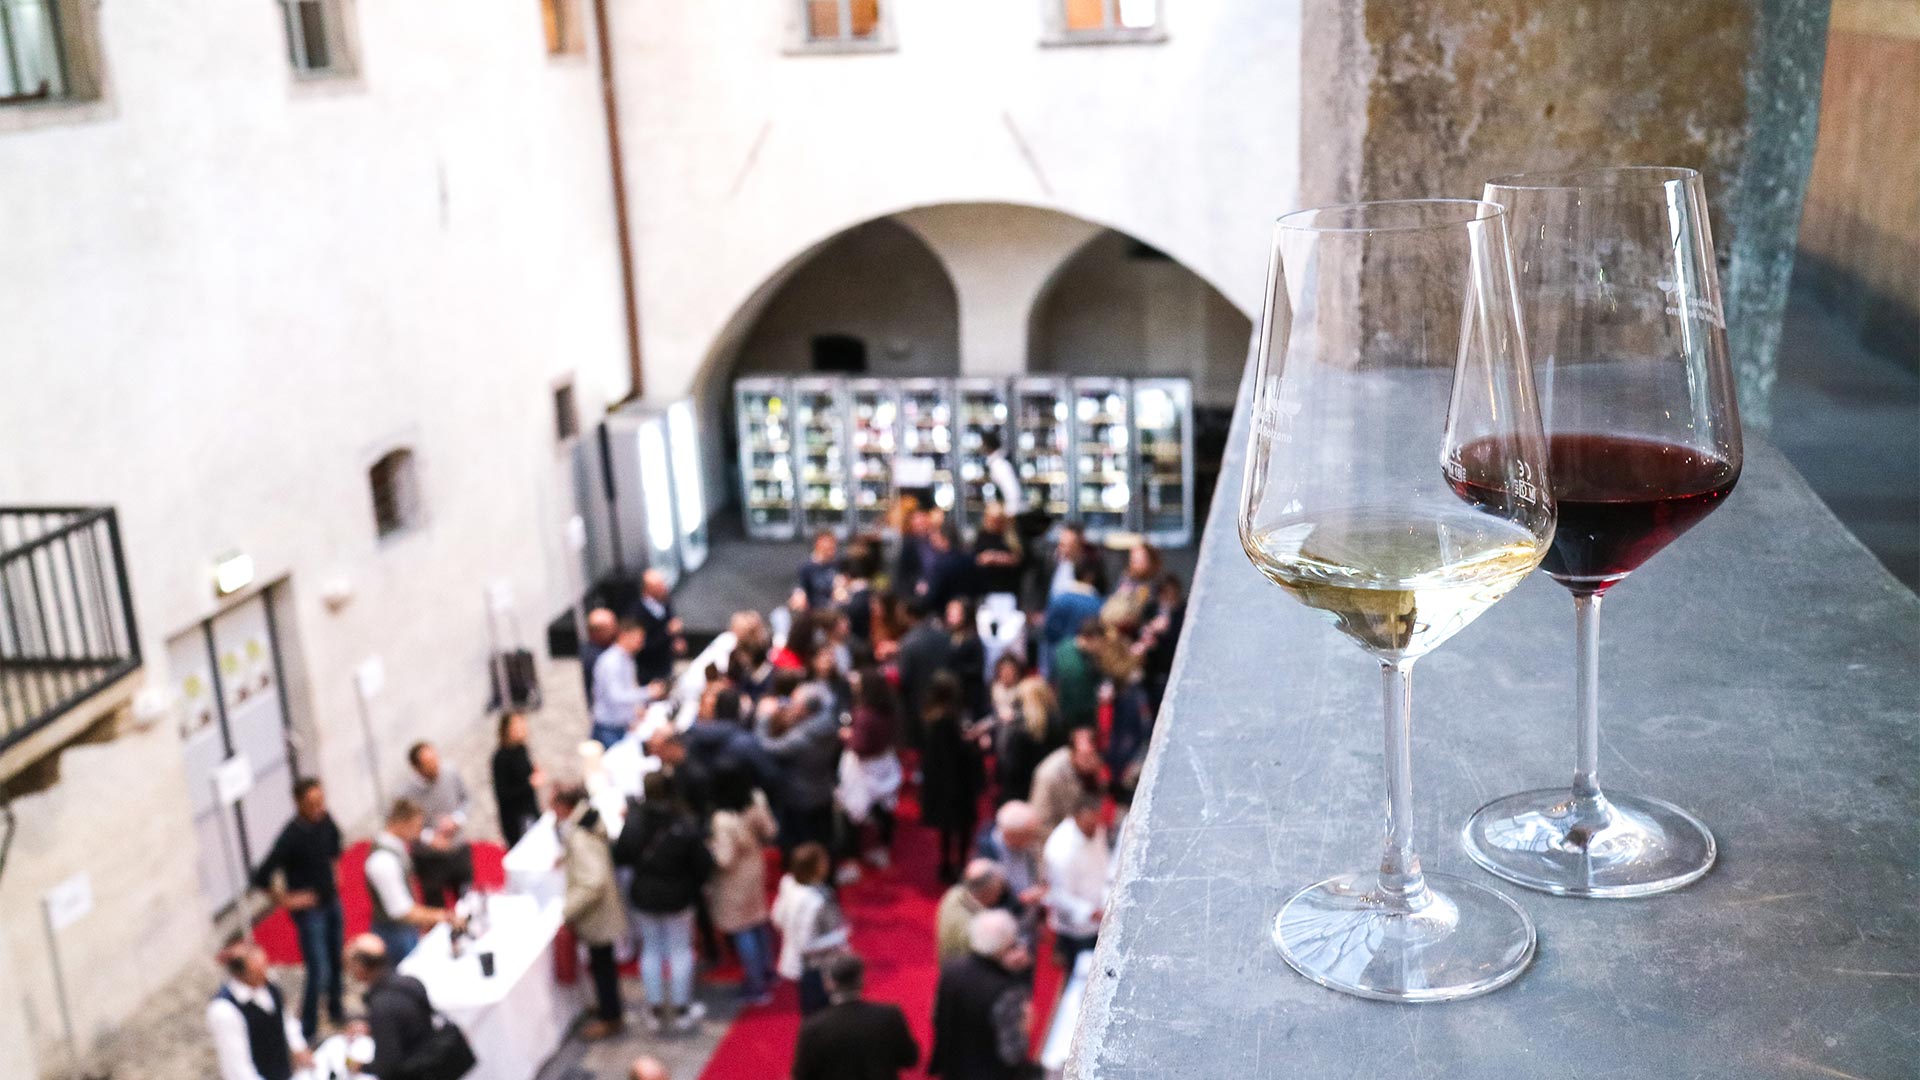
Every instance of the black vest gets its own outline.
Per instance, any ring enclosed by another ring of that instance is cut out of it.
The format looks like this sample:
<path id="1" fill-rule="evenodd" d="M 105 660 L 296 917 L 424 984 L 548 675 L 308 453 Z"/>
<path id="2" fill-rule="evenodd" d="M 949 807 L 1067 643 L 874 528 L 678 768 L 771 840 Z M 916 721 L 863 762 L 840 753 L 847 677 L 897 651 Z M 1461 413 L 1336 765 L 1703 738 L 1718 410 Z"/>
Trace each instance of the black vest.
<path id="1" fill-rule="evenodd" d="M 380 891 L 366 871 L 363 863 L 362 877 L 371 905 L 371 924 L 375 929 L 397 925 L 401 922 L 387 911 L 382 899 Z M 389 853 L 398 856 L 402 870 L 403 881 L 411 886 L 413 871 L 411 857 L 404 846 L 385 848 Z M 368 856 L 383 849 L 378 835 Z M 396 965 L 402 957 L 391 957 L 390 961 Z"/>
<path id="2" fill-rule="evenodd" d="M 268 1012 L 252 1002 L 240 1003 L 224 985 L 216 996 L 237 1008 L 245 1022 L 252 1060 L 256 1070 L 264 1080 L 290 1080 L 293 1069 L 284 1016 L 284 1002 L 278 988 L 269 983 L 265 988 L 273 1005 L 272 1011 Z"/>

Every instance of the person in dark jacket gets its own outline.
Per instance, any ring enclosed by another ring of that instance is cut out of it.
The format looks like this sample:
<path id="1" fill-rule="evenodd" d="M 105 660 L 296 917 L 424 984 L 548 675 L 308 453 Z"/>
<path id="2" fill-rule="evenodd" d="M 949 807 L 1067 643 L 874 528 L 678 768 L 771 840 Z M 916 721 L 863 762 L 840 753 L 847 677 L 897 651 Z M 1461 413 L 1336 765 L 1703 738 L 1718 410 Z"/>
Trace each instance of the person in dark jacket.
<path id="1" fill-rule="evenodd" d="M 492 783 L 503 837 L 509 848 L 514 847 L 541 814 L 536 788 L 544 782 L 542 772 L 532 763 L 527 746 L 528 724 L 525 714 L 511 710 L 499 717 L 498 746 L 491 760 Z"/>
<path id="2" fill-rule="evenodd" d="M 635 659 L 637 679 L 643 684 L 671 678 L 674 661 L 687 653 L 687 645 L 681 620 L 675 615 L 671 600 L 671 588 L 665 575 L 659 569 L 647 569 L 642 576 L 640 597 L 631 615 L 645 630 L 645 640 Z"/>
<path id="3" fill-rule="evenodd" d="M 613 645 L 618 633 L 618 617 L 610 608 L 597 607 L 588 612 L 586 619 L 586 639 L 579 644 L 578 655 L 581 666 L 587 701 L 591 703 L 594 699 L 594 667 L 601 655 Z"/>
<path id="4" fill-rule="evenodd" d="M 931 606 L 922 598 L 916 597 L 908 606 L 914 624 L 901 641 L 895 660 L 900 689 L 902 725 L 901 737 L 904 745 L 918 749 L 922 742 L 921 721 L 924 716 L 927 690 L 936 673 L 951 667 L 952 651 L 951 637 L 939 618 L 940 609 Z"/>
<path id="5" fill-rule="evenodd" d="M 831 530 L 820 530 L 814 537 L 809 559 L 800 565 L 796 573 L 796 592 L 801 595 L 807 608 L 824 608 L 832 602 L 835 580 L 839 573 L 838 540 Z"/>
<path id="6" fill-rule="evenodd" d="M 926 539 L 929 528 L 929 516 L 923 509 L 907 512 L 902 522 L 898 553 L 895 560 L 889 585 L 893 592 L 903 597 L 921 594 L 930 559 Z"/>
<path id="7" fill-rule="evenodd" d="M 655 1030 L 690 1030 L 705 1014 L 704 1005 L 692 1000 L 694 972 L 693 936 L 696 904 L 714 865 L 697 818 L 675 798 L 669 778 L 658 771 L 645 776 L 642 801 L 629 802 L 627 820 L 612 850 L 616 864 L 633 871 L 629 898 L 638 915 L 641 944 L 641 972 Z"/>
<path id="8" fill-rule="evenodd" d="M 1026 1080 L 1036 1074 L 1029 1055 L 1031 1015 L 1030 986 L 1025 974 L 1032 962 L 1020 943 L 1015 917 L 1005 910 L 991 909 L 975 915 L 969 926 L 969 954 L 947 961 L 941 969 L 935 993 L 933 1047 L 927 1071 L 946 1080 Z"/>
<path id="9" fill-rule="evenodd" d="M 949 532 L 944 528 L 929 530 L 927 537 L 927 561 L 918 590 L 936 610 L 943 609 L 948 601 L 958 596 L 966 596 L 973 586 L 974 572 L 970 556 L 958 550 Z"/>
<path id="10" fill-rule="evenodd" d="M 925 700 L 925 745 L 922 757 L 922 824 L 938 829 L 941 835 L 939 872 L 942 881 L 952 884 L 966 860 L 977 821 L 979 800 L 984 786 L 984 769 L 976 740 L 978 735 L 962 712 L 962 695 L 958 680 L 951 671 L 936 673 Z"/>
<path id="11" fill-rule="evenodd" d="M 1141 641 L 1145 647 L 1144 666 L 1146 687 L 1152 712 L 1157 715 L 1169 681 L 1174 656 L 1186 613 L 1186 602 L 1182 583 L 1178 577 L 1170 573 L 1163 576 L 1158 583 L 1154 605 L 1142 630 Z"/>
<path id="12" fill-rule="evenodd" d="M 340 965 L 344 933 L 344 916 L 337 883 L 337 865 L 342 853 L 341 833 L 327 807 L 324 789 L 317 779 L 301 779 L 293 789 L 296 813 L 283 829 L 251 880 L 254 887 L 268 890 L 277 904 L 286 908 L 295 927 L 306 973 L 299 1019 L 307 1040 L 316 1041 L 320 999 L 324 992 L 330 1019 L 337 1025 L 344 1021 L 343 990 Z"/>
<path id="13" fill-rule="evenodd" d="M 355 980 L 364 986 L 365 1021 L 374 1044 L 374 1057 L 361 1071 L 380 1080 L 393 1080 L 400 1075 L 400 1066 L 429 1039 L 434 1029 L 434 1012 L 424 985 L 417 979 L 394 972 L 383 941 L 377 935 L 365 934 L 355 938 L 347 952 L 347 969 Z"/>
<path id="14" fill-rule="evenodd" d="M 696 722 L 677 736 L 692 760 L 698 762 L 708 775 L 716 776 L 734 767 L 743 767 L 752 774 L 754 785 L 765 794 L 771 807 L 777 811 L 784 801 L 785 777 L 778 764 L 743 722 L 744 701 L 740 691 L 730 686 L 710 683 L 702 698 Z"/>
<path id="15" fill-rule="evenodd" d="M 779 763 L 786 777 L 785 796 L 780 811 L 780 846 L 785 853 L 808 841 L 831 846 L 834 820 L 834 799 L 841 746 L 838 718 L 832 713 L 829 696 L 816 687 L 803 685 L 785 705 L 767 711 L 758 734 L 763 747 Z"/>
<path id="16" fill-rule="evenodd" d="M 962 596 L 947 601 L 943 620 L 949 634 L 952 647 L 949 668 L 960 682 L 962 710 L 965 720 L 970 724 L 988 715 L 992 708 L 987 689 L 986 654 L 979 632 L 975 604 Z"/>
<path id="17" fill-rule="evenodd" d="M 901 1010 L 895 1005 L 863 1001 L 864 963 L 855 955 L 845 954 L 831 960 L 824 974 L 832 1005 L 805 1020 L 800 1032 L 792 1072 L 792 1080 L 898 1080 L 901 1071 L 918 1064 L 920 1051 Z"/>
<path id="18" fill-rule="evenodd" d="M 1086 620 L 1100 616 L 1103 602 L 1095 583 L 1097 562 L 1086 560 L 1076 566 L 1071 581 L 1054 594 L 1048 603 L 1042 620 L 1041 665 L 1043 672 L 1052 676 L 1051 662 L 1061 643 L 1071 639 Z"/>
<path id="19" fill-rule="evenodd" d="M 1098 616 L 1085 620 L 1072 637 L 1059 643 L 1053 652 L 1052 679 L 1063 721 L 1069 730 L 1097 727 L 1100 689 L 1103 676 L 1093 650 L 1105 635 L 1105 629 Z"/>

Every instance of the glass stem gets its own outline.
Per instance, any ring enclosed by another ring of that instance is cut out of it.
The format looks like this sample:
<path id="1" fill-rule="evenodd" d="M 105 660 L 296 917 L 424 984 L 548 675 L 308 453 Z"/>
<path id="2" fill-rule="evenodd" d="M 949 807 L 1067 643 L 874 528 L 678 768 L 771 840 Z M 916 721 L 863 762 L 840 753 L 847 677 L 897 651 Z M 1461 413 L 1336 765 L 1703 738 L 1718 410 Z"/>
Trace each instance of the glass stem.
<path id="1" fill-rule="evenodd" d="M 1419 911 L 1432 901 L 1413 842 L 1413 818 L 1411 753 L 1411 675 L 1413 661 L 1409 659 L 1382 663 L 1387 804 L 1385 823 L 1385 843 L 1379 873 L 1379 887 L 1387 903 L 1407 911 Z"/>
<path id="2" fill-rule="evenodd" d="M 1576 770 L 1573 783 L 1573 792 L 1576 799 L 1584 802 L 1600 800 L 1602 794 L 1599 782 L 1599 672 L 1599 625 L 1602 597 L 1597 593 L 1574 595 L 1576 619 Z"/>

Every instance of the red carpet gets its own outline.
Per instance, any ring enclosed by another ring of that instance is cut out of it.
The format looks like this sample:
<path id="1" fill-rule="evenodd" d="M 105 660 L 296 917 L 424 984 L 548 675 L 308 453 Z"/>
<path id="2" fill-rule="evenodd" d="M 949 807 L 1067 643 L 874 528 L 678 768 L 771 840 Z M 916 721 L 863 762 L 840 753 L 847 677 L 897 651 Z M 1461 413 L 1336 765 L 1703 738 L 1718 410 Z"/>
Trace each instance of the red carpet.
<path id="1" fill-rule="evenodd" d="M 862 880 L 840 891 L 843 908 L 852 928 L 853 947 L 867 963 L 866 998 L 900 1005 L 921 1048 L 923 1064 L 932 1047 L 931 1015 L 938 970 L 935 946 L 936 910 L 943 888 L 937 877 L 938 833 L 918 824 L 918 806 L 902 801 L 891 869 L 878 872 L 866 866 Z M 722 1039 L 700 1080 L 768 1080 L 789 1075 L 800 1024 L 797 988 L 784 980 L 772 1005 L 743 1012 Z M 1050 942 L 1036 972 L 1034 1046 L 1038 1047 L 1060 987 L 1060 975 L 1050 956 Z M 923 1069 L 905 1075 L 924 1078 Z"/>
<path id="2" fill-rule="evenodd" d="M 350 845 L 340 861 L 339 877 L 346 938 L 367 931 L 371 916 L 371 908 L 365 888 L 364 863 L 371 846 L 367 840 Z M 300 965 L 301 961 L 296 932 L 291 919 L 284 910 L 276 909 L 255 923 L 255 937 L 274 965 Z M 481 889 L 498 890 L 504 886 L 503 849 L 497 844 L 482 841 L 473 843 L 475 883 Z"/>
<path id="3" fill-rule="evenodd" d="M 842 905 L 851 925 L 854 949 L 867 961 L 867 998 L 901 1006 L 925 1057 L 931 1050 L 931 1015 L 938 970 L 935 949 L 936 910 L 944 889 L 937 877 L 938 833 L 918 823 L 918 807 L 909 799 L 902 799 L 891 868 L 881 872 L 865 866 L 863 880 L 841 890 Z M 701 1078 L 705 1080 L 768 1080 L 788 1076 L 800 1025 L 797 988 L 782 979 L 773 1004 L 742 1012 L 722 1039 Z M 362 840 L 344 854 L 339 873 L 347 936 L 366 931 L 371 911 L 364 884 L 363 864 L 371 845 Z M 301 963 L 295 930 L 287 913 L 277 909 L 256 923 L 256 937 L 275 965 L 297 965 Z M 1035 975 L 1034 1048 L 1042 1041 L 1062 981 L 1047 940 L 1042 942 Z M 505 883 L 501 862 L 504 852 L 497 844 L 481 842 L 474 844 L 476 880 L 482 888 L 498 889 Z M 738 967 L 729 959 L 702 981 L 737 983 Z M 769 882 L 778 880 L 777 855 L 769 861 Z M 924 1078 L 923 1069 L 906 1075 Z"/>

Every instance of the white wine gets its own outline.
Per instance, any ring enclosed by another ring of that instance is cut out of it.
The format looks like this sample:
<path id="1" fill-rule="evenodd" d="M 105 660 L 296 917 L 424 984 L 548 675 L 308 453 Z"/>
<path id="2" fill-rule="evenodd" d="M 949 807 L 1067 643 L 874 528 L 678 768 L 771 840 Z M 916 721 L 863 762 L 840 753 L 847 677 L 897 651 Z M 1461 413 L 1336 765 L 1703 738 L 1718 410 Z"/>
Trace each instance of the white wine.
<path id="1" fill-rule="evenodd" d="M 1255 532 L 1242 531 L 1243 547 L 1256 568 L 1307 606 L 1325 612 L 1341 631 L 1382 660 L 1420 657 L 1459 631 L 1518 584 L 1544 558 L 1547 542 L 1515 523 L 1470 509 L 1380 508 L 1362 506 L 1295 515 Z"/>

